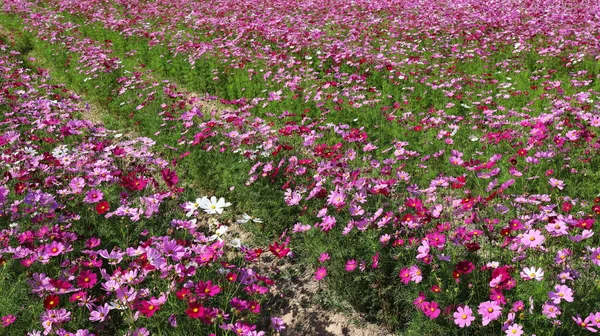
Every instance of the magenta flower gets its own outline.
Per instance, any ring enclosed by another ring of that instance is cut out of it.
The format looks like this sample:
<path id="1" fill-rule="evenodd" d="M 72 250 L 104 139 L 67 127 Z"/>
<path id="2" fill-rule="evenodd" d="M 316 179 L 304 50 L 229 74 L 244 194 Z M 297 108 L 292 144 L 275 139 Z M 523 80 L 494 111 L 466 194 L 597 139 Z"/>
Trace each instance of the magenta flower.
<path id="1" fill-rule="evenodd" d="M 402 269 L 401 269 L 399 273 L 399 276 L 401 280 L 404 284 L 408 284 L 411 280 L 411 278 L 410 269 L 406 268 Z"/>
<path id="2" fill-rule="evenodd" d="M 196 294 L 198 294 L 200 298 L 212 297 L 220 293 L 221 289 L 218 285 L 213 285 L 211 280 L 209 280 L 205 282 L 201 280 L 202 281 L 199 281 L 196 287 Z"/>
<path id="3" fill-rule="evenodd" d="M 104 196 L 104 195 L 101 190 L 95 189 L 90 189 L 86 194 L 86 198 L 85 196 L 84 201 L 85 203 L 89 203 L 91 204 L 96 203 L 102 200 Z"/>
<path id="4" fill-rule="evenodd" d="M 92 288 L 97 282 L 97 276 L 93 271 L 89 270 L 85 270 L 80 273 L 80 275 L 76 278 L 77 284 L 77 286 L 86 289 Z"/>
<path id="5" fill-rule="evenodd" d="M 589 331 L 595 333 L 599 330 L 596 329 L 592 327 L 595 326 L 594 315 L 591 315 L 587 317 L 583 321 L 579 314 L 578 316 L 572 316 L 572 319 L 581 327 L 588 330 Z"/>
<path id="6" fill-rule="evenodd" d="M 423 311 L 426 316 L 433 320 L 439 316 L 441 312 L 437 303 L 438 302 L 433 301 L 431 302 L 427 302 L 424 304 Z"/>
<path id="7" fill-rule="evenodd" d="M 49 257 L 57 256 L 63 252 L 64 250 L 64 246 L 63 244 L 59 242 L 53 241 L 51 244 L 47 245 L 44 251 Z"/>
<path id="8" fill-rule="evenodd" d="M 12 324 L 16 321 L 17 317 L 11 314 L 4 316 L 1 318 L 2 324 L 3 327 L 7 327 Z"/>
<path id="9" fill-rule="evenodd" d="M 475 318 L 472 314 L 472 310 L 469 306 L 466 306 L 462 307 L 458 307 L 456 312 L 453 315 L 454 319 L 454 323 L 460 327 L 460 328 L 464 328 L 471 325 L 470 324 L 475 320 Z"/>
<path id="10" fill-rule="evenodd" d="M 345 270 L 348 272 L 354 271 L 356 269 L 357 265 L 357 264 L 356 260 L 348 260 L 345 265 Z"/>
<path id="11" fill-rule="evenodd" d="M 320 267 L 316 270 L 315 275 L 315 280 L 319 281 L 323 279 L 327 274 L 327 269 L 324 267 Z"/>
<path id="12" fill-rule="evenodd" d="M 417 298 L 413 301 L 413 304 L 419 309 L 424 310 L 425 307 L 428 302 L 426 300 L 425 302 L 426 298 L 424 295 L 425 294 L 421 292 Z"/>

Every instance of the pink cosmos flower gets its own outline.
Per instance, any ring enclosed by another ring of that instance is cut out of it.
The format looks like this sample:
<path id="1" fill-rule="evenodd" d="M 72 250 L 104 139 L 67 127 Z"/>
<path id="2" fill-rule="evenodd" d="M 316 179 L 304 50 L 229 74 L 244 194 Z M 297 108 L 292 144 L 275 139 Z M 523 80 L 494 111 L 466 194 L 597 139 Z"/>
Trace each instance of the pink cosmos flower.
<path id="1" fill-rule="evenodd" d="M 423 308 L 423 311 L 426 316 L 433 320 L 439 316 L 441 312 L 437 303 L 438 302 L 433 301 L 431 302 L 426 302 Z"/>
<path id="2" fill-rule="evenodd" d="M 330 259 L 330 257 L 328 253 L 321 253 L 318 259 L 321 263 L 322 263 Z"/>
<path id="3" fill-rule="evenodd" d="M 103 306 L 98 306 L 93 310 L 91 311 L 89 320 L 91 321 L 102 322 L 106 319 L 111 308 L 106 302 Z"/>
<path id="4" fill-rule="evenodd" d="M 545 239 L 544 235 L 542 234 L 540 230 L 535 229 L 527 231 L 521 238 L 521 243 L 527 247 L 533 248 L 541 245 L 544 243 Z"/>
<path id="5" fill-rule="evenodd" d="M 324 267 L 320 267 L 316 270 L 315 275 L 315 280 L 318 281 L 322 280 L 327 274 L 327 269 Z"/>
<path id="6" fill-rule="evenodd" d="M 423 278 L 422 276 L 422 272 L 419 268 L 418 266 L 414 265 L 409 268 L 411 279 L 411 281 L 413 281 L 416 283 L 420 283 Z"/>
<path id="7" fill-rule="evenodd" d="M 63 252 L 64 250 L 64 246 L 63 244 L 59 242 L 53 241 L 51 244 L 47 245 L 45 249 L 45 253 L 50 257 L 57 256 Z"/>
<path id="8" fill-rule="evenodd" d="M 555 287 L 555 291 L 553 292 L 549 292 L 548 296 L 555 304 L 559 304 L 562 300 L 564 300 L 568 302 L 573 302 L 574 298 L 573 297 L 573 290 L 568 287 L 569 286 L 563 285 L 556 285 Z"/>
<path id="9" fill-rule="evenodd" d="M 553 178 L 550 178 L 549 181 L 550 185 L 555 188 L 557 188 L 562 191 L 565 185 L 564 181 Z"/>
<path id="10" fill-rule="evenodd" d="M 411 280 L 411 278 L 410 269 L 406 268 L 402 269 L 401 269 L 399 273 L 399 276 L 401 280 L 404 284 L 408 284 Z"/>
<path id="11" fill-rule="evenodd" d="M 520 336 L 524 334 L 523 328 L 521 325 L 517 324 L 511 324 L 505 331 L 506 334 L 510 336 Z"/>
<path id="12" fill-rule="evenodd" d="M 78 286 L 85 289 L 92 288 L 97 282 L 97 276 L 93 271 L 89 270 L 85 270 L 80 273 L 80 274 L 76 279 L 77 283 L 77 287 Z"/>
<path id="13" fill-rule="evenodd" d="M 552 319 L 556 318 L 557 316 L 561 314 L 560 308 L 557 306 L 551 303 L 546 302 L 542 307 L 542 312 L 547 318 Z"/>
<path id="14" fill-rule="evenodd" d="M 425 309 L 426 304 L 428 304 L 429 303 L 425 301 L 426 299 L 427 298 L 423 295 L 425 294 L 421 292 L 417 298 L 413 301 L 413 303 L 418 309 L 423 310 Z"/>
<path id="15" fill-rule="evenodd" d="M 462 307 L 458 307 L 456 312 L 453 315 L 454 319 L 454 323 L 460 327 L 460 328 L 464 328 L 471 325 L 470 324 L 475 320 L 475 317 L 473 316 L 471 308 L 469 306 L 466 306 Z"/>
<path id="16" fill-rule="evenodd" d="M 2 324 L 3 327 L 7 327 L 15 322 L 17 317 L 11 314 L 4 316 L 1 318 Z"/>
<path id="17" fill-rule="evenodd" d="M 493 301 L 485 301 L 480 304 L 478 308 L 478 312 L 482 317 L 482 322 L 483 326 L 487 326 L 490 322 L 499 318 L 502 312 L 502 308 L 497 302 Z"/>
<path id="18" fill-rule="evenodd" d="M 595 321 L 593 319 L 593 315 L 591 315 L 587 317 L 583 321 L 579 314 L 576 317 L 572 315 L 572 318 L 578 325 L 587 330 L 595 334 L 598 330 L 592 327 L 595 325 Z"/>
<path id="19" fill-rule="evenodd" d="M 211 280 L 209 280 L 205 282 L 201 280 L 197 283 L 196 290 L 196 294 L 198 294 L 200 298 L 202 298 L 213 297 L 219 293 L 220 293 L 221 289 L 218 285 L 213 285 Z"/>
<path id="20" fill-rule="evenodd" d="M 104 196 L 104 195 L 101 190 L 95 189 L 90 189 L 86 194 L 86 198 L 85 196 L 84 201 L 85 203 L 89 203 L 91 204 L 96 203 L 102 200 Z"/>
<path id="21" fill-rule="evenodd" d="M 357 264 L 356 260 L 351 259 L 353 260 L 348 260 L 345 265 L 345 270 L 348 272 L 354 271 L 356 269 L 357 265 Z"/>

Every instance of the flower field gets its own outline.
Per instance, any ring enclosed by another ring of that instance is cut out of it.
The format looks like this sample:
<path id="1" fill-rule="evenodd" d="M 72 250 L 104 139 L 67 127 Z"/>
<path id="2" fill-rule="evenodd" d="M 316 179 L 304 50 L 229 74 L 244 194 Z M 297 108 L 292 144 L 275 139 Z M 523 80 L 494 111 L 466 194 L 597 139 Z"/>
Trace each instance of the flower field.
<path id="1" fill-rule="evenodd" d="M 211 1 L 3 0 L 0 16 L 0 312 L 2 335 L 238 335 L 338 335 L 314 328 L 300 333 L 282 316 L 291 310 L 282 284 L 298 278 L 315 286 L 309 300 L 324 311 L 349 310 L 378 327 L 368 335 L 588 335 L 600 331 L 600 223 L 600 2 L 589 0 L 373 0 Z"/>

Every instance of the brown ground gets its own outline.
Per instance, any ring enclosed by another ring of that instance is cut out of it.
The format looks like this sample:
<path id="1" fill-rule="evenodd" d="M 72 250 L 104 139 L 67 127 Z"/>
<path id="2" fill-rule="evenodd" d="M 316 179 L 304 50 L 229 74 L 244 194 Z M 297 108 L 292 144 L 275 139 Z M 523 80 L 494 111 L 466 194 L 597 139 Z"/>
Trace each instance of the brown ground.
<path id="1" fill-rule="evenodd" d="M 273 313 L 283 319 L 287 326 L 279 335 L 284 336 L 391 336 L 394 335 L 382 327 L 368 322 L 359 314 L 350 308 L 348 312 L 340 312 L 324 309 L 315 299 L 319 290 L 317 282 L 313 278 L 313 273 L 307 271 L 290 280 L 278 279 L 276 292 L 281 298 L 280 303 Z M 326 290 L 326 288 L 321 288 L 320 290 Z M 288 265 L 283 267 L 293 267 Z"/>

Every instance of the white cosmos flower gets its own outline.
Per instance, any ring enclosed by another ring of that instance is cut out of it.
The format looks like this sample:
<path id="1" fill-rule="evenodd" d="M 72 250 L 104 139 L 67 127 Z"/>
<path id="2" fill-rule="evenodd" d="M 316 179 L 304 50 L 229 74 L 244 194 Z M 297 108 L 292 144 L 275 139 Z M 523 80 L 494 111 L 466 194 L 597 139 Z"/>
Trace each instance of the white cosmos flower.
<path id="1" fill-rule="evenodd" d="M 120 302 L 116 301 L 112 302 L 110 302 L 109 305 L 112 308 L 110 309 L 124 310 L 128 308 L 127 306 Z"/>
<path id="2" fill-rule="evenodd" d="M 229 244 L 233 247 L 236 248 L 240 248 L 241 246 L 241 240 L 239 238 L 235 238 L 231 240 Z"/>
<path id="3" fill-rule="evenodd" d="M 219 227 L 215 232 L 216 235 L 221 236 L 228 232 L 228 227 L 224 225 L 223 225 Z"/>
<path id="4" fill-rule="evenodd" d="M 201 197 L 203 198 L 198 198 L 193 202 L 187 202 L 185 205 L 185 210 L 187 210 L 186 216 L 189 217 L 193 215 L 194 211 L 195 211 L 199 208 L 201 204 L 209 203 L 210 202 L 207 197 Z"/>
<path id="5" fill-rule="evenodd" d="M 521 277 L 526 280 L 532 280 L 534 279 L 538 281 L 542 281 L 544 276 L 544 272 L 542 268 L 537 268 L 534 266 L 532 267 L 525 267 L 520 274 Z"/>
<path id="6" fill-rule="evenodd" d="M 214 196 L 213 195 L 210 199 L 210 200 L 205 197 L 202 198 L 200 203 L 199 204 L 200 208 L 202 208 L 206 213 L 211 214 L 216 214 L 214 213 L 222 214 L 223 210 L 224 207 L 228 207 L 232 204 L 227 202 L 222 197 L 218 199 Z"/>
<path id="7" fill-rule="evenodd" d="M 240 224 L 244 224 L 250 222 L 248 221 L 252 221 L 256 223 L 262 223 L 262 219 L 258 218 L 254 218 L 245 213 L 244 212 L 241 216 L 240 215 L 236 221 L 236 223 Z"/>

